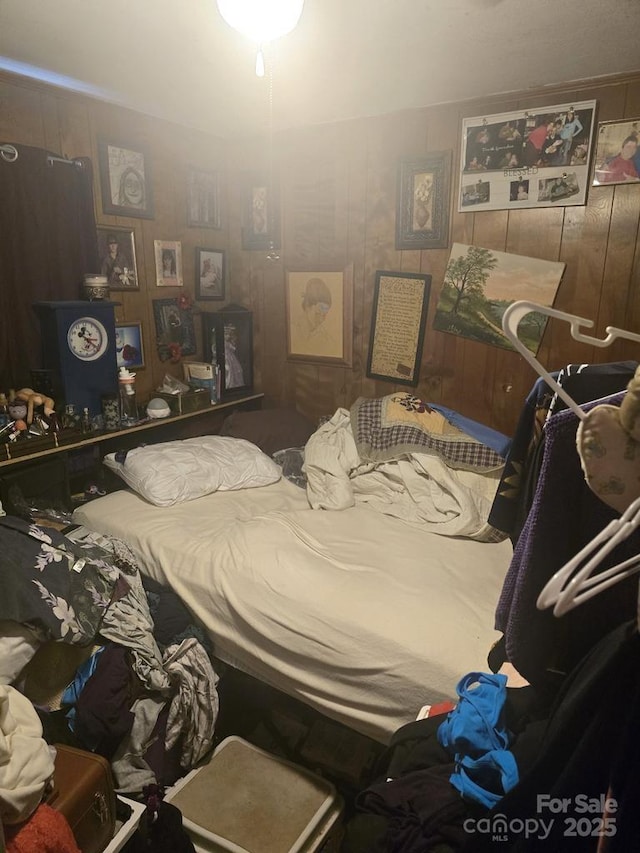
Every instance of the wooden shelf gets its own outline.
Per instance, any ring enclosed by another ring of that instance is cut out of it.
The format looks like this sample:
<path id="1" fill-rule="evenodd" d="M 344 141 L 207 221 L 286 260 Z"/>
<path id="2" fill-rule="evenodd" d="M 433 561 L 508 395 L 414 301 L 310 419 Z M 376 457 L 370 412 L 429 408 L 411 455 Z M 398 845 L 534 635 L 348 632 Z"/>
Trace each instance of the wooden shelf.
<path id="1" fill-rule="evenodd" d="M 58 440 L 57 436 L 53 436 L 54 445 L 45 447 L 40 443 L 41 449 L 27 450 L 30 440 L 37 446 L 42 440 L 37 438 L 19 440 L 17 444 L 7 443 L 0 445 L 0 469 L 26 462 L 30 462 L 41 458 L 112 441 L 127 436 L 135 438 L 136 434 L 192 420 L 222 413 L 227 409 L 259 407 L 265 394 L 256 393 L 213 405 L 191 412 L 159 419 L 151 419 L 126 429 L 111 431 L 103 431 L 77 435 L 77 439 L 73 438 L 69 441 Z"/>

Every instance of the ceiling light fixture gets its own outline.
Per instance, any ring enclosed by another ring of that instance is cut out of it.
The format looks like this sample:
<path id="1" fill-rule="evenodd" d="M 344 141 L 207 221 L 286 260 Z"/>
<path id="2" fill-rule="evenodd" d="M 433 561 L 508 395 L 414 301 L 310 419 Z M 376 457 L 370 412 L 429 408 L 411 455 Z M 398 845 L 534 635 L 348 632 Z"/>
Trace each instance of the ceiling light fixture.
<path id="1" fill-rule="evenodd" d="M 258 47 L 256 62 L 256 76 L 264 77 L 265 72 L 264 59 L 262 45 L 287 34 L 293 30 L 298 23 L 304 4 L 304 0 L 216 0 L 218 9 L 224 20 L 232 27 L 256 43 Z"/>

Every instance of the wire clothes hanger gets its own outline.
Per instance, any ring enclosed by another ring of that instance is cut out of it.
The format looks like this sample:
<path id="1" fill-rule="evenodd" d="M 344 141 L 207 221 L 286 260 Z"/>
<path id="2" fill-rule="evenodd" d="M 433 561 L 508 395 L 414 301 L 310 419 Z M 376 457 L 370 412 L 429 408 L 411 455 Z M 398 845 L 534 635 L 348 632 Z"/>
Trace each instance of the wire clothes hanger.
<path id="1" fill-rule="evenodd" d="M 619 337 L 640 343 L 640 334 L 633 333 L 625 330 L 610 326 L 605 329 L 606 337 L 602 339 L 580 332 L 580 326 L 592 328 L 595 323 L 591 320 L 528 301 L 522 300 L 513 302 L 505 311 L 502 320 L 502 326 L 504 333 L 518 351 L 576 415 L 581 421 L 586 417 L 585 412 L 539 362 L 533 354 L 519 338 L 517 333 L 519 324 L 528 313 L 535 312 L 568 322 L 571 327 L 571 335 L 576 340 L 602 348 L 608 346 Z"/>

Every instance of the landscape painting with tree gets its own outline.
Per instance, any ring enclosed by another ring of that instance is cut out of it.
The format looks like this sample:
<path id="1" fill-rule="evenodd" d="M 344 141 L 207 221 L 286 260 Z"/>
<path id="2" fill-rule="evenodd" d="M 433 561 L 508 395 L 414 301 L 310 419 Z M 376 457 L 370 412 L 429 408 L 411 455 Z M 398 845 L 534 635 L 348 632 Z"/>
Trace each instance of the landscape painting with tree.
<path id="1" fill-rule="evenodd" d="M 566 264 L 490 250 L 485 248 L 453 243 L 433 323 L 434 329 L 468 338 L 476 341 L 514 350 L 513 346 L 502 330 L 502 316 L 509 305 L 518 300 L 528 300 L 547 307 L 552 307 Z M 536 355 L 548 317 L 539 312 L 531 312 L 520 324 L 518 334 L 527 347 Z"/>

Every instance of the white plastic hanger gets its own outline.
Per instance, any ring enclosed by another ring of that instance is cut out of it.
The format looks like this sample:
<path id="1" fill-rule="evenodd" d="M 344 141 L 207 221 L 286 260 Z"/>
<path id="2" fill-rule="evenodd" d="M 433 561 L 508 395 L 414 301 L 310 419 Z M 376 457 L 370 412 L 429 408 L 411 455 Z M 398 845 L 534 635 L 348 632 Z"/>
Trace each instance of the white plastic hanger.
<path id="1" fill-rule="evenodd" d="M 640 498 L 637 498 L 625 511 L 620 518 L 612 521 L 570 560 L 552 576 L 539 595 L 537 601 L 537 608 L 541 610 L 553 606 L 553 614 L 559 617 L 582 603 L 640 570 L 640 554 L 611 567 L 593 577 L 592 573 L 607 555 L 621 542 L 630 536 L 640 525 Z M 587 562 L 579 568 L 585 559 Z"/>
<path id="2" fill-rule="evenodd" d="M 586 334 L 580 331 L 580 325 L 591 329 L 594 324 L 592 320 L 587 319 L 528 301 L 520 300 L 512 303 L 505 311 L 502 320 L 502 326 L 504 333 L 520 353 L 575 414 L 582 420 L 586 417 L 582 409 L 564 389 L 553 378 L 538 361 L 533 354 L 518 337 L 517 332 L 519 324 L 526 314 L 536 312 L 568 322 L 571 326 L 571 335 L 576 340 L 599 347 L 609 346 L 615 339 L 620 338 L 628 339 L 640 343 L 640 335 L 608 325 L 605 330 L 607 337 L 600 339 Z"/>
<path id="3" fill-rule="evenodd" d="M 538 609 L 546 609 L 553 606 L 553 615 L 559 617 L 589 599 L 640 570 L 640 554 L 607 569 L 593 577 L 593 573 L 607 555 L 640 525 L 640 497 L 628 507 L 619 519 L 612 521 L 571 559 L 552 576 L 539 595 L 537 602 Z M 593 328 L 594 321 L 531 302 L 522 300 L 512 303 L 503 314 L 502 325 L 504 333 L 522 355 L 581 421 L 585 419 L 586 413 L 546 370 L 518 337 L 517 332 L 520 321 L 532 311 L 569 322 L 573 339 L 599 347 L 607 347 L 618 337 L 640 343 L 640 335 L 611 326 L 606 327 L 606 336 L 603 340 L 581 332 L 580 327 Z"/>

